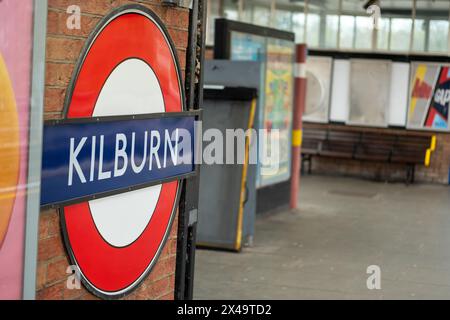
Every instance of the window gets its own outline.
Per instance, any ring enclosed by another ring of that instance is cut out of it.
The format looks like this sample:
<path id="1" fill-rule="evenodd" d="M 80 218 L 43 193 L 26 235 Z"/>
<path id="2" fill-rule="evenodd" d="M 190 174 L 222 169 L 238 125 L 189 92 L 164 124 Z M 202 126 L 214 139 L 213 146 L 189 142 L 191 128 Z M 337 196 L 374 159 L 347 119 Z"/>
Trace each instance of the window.
<path id="1" fill-rule="evenodd" d="M 429 42 L 428 51 L 433 52 L 448 52 L 448 35 L 449 25 L 448 20 L 430 20 L 429 25 Z"/>
<path id="2" fill-rule="evenodd" d="M 355 17 L 351 16 L 341 16 L 340 19 L 340 48 L 353 48 L 354 39 L 355 23 Z"/>
<path id="3" fill-rule="evenodd" d="M 306 31 L 307 29 L 306 40 L 308 46 L 313 47 L 319 47 L 320 31 L 320 17 L 318 14 L 310 13 L 307 17 L 307 26 Z"/>
<path id="4" fill-rule="evenodd" d="M 254 24 L 264 26 L 270 26 L 270 8 L 259 6 L 255 6 L 253 10 L 253 19 L 252 19 Z"/>
<path id="5" fill-rule="evenodd" d="M 223 17 L 230 20 L 238 20 L 239 16 L 239 13 L 238 2 L 233 0 L 223 0 Z"/>
<path id="6" fill-rule="evenodd" d="M 274 27 L 279 29 L 288 31 L 292 31 L 292 15 L 289 11 L 281 10 L 276 10 L 275 13 L 275 25 Z"/>
<path id="7" fill-rule="evenodd" d="M 415 21 L 413 37 L 413 51 L 425 51 L 426 45 L 426 37 L 428 26 L 428 22 L 422 19 L 416 19 Z"/>
<path id="8" fill-rule="evenodd" d="M 328 15 L 327 14 L 326 19 L 325 41 L 324 46 L 326 48 L 337 48 L 338 31 L 339 19 L 338 15 Z"/>
<path id="9" fill-rule="evenodd" d="M 365 17 L 359 16 L 357 17 L 356 18 L 356 27 L 355 44 L 354 48 L 357 49 L 371 49 L 372 45 L 372 37 L 373 23 L 371 18 L 369 17 Z"/>
<path id="10" fill-rule="evenodd" d="M 391 18 L 391 33 L 390 46 L 390 50 L 395 51 L 409 51 L 410 43 L 410 38 L 412 26 L 412 19 L 404 18 Z"/>
<path id="11" fill-rule="evenodd" d="M 304 37 L 305 21 L 305 13 L 295 12 L 293 14 L 293 30 L 295 34 L 296 38 L 296 43 L 301 43 L 305 41 Z"/>
<path id="12" fill-rule="evenodd" d="M 207 45 L 211 45 L 214 43 L 215 25 L 215 20 L 220 16 L 219 7 L 219 1 L 209 0 L 207 5 L 208 5 L 207 23 L 206 42 Z"/>
<path id="13" fill-rule="evenodd" d="M 381 1 L 381 17 L 378 24 L 378 30 L 374 30 L 372 19 L 367 13 L 363 6 L 365 2 L 361 0 L 215 0 L 209 0 L 207 44 L 212 44 L 214 36 L 214 20 L 218 17 L 222 17 L 277 29 L 294 32 L 297 44 L 306 42 L 309 47 L 314 48 L 340 49 L 347 50 L 371 50 L 405 52 L 427 52 L 441 54 L 450 53 L 449 32 L 450 0 L 404 0 L 400 1 L 392 0 Z"/>
<path id="14" fill-rule="evenodd" d="M 389 46 L 390 26 L 390 19 L 388 18 L 381 18 L 379 22 L 377 33 L 377 49 L 382 50 L 389 50 Z"/>

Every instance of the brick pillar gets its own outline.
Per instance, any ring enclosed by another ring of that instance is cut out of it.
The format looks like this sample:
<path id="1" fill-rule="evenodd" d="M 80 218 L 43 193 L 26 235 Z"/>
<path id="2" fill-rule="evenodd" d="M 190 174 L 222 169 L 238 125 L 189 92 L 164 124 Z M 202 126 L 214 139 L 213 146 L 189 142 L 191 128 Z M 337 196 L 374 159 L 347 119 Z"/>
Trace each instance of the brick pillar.
<path id="1" fill-rule="evenodd" d="M 134 3 L 143 5 L 153 10 L 166 25 L 175 44 L 179 58 L 183 76 L 185 71 L 186 61 L 186 52 L 188 43 L 189 13 L 188 9 L 163 7 L 160 0 L 135 1 L 115 0 L 49 0 L 48 11 L 47 49 L 46 57 L 45 112 L 45 120 L 62 118 L 62 111 L 65 94 L 77 60 L 88 36 L 101 18 L 115 8 L 128 3 Z M 66 284 L 69 276 L 66 272 L 69 262 L 62 240 L 59 215 L 56 210 L 41 211 L 39 226 L 37 281 L 36 294 L 38 300 L 53 299 L 96 299 L 83 287 L 79 290 L 68 290 Z M 152 272 L 139 288 L 125 299 L 144 299 L 173 300 L 174 291 L 178 218 L 173 225 L 169 240 Z M 70 5 L 78 5 L 81 9 L 81 30 L 70 30 L 65 26 L 69 16 L 66 12 Z"/>

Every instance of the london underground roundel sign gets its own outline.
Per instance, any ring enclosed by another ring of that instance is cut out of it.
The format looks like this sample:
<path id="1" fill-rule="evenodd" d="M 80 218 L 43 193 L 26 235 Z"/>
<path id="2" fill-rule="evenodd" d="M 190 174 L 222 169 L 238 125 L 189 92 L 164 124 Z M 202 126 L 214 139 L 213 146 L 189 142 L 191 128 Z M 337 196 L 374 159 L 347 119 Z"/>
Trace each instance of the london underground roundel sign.
<path id="1" fill-rule="evenodd" d="M 50 191 L 42 195 L 41 204 L 67 203 L 61 207 L 61 221 L 66 248 L 73 262 L 78 268 L 84 284 L 94 293 L 104 298 L 117 298 L 125 295 L 138 286 L 151 270 L 169 234 L 176 211 L 181 178 L 192 173 L 193 165 L 180 164 L 177 149 L 178 138 L 173 138 L 180 128 L 191 132 L 194 118 L 184 116 L 184 98 L 179 66 L 174 46 L 164 26 L 154 13 L 142 6 L 130 5 L 117 9 L 102 20 L 89 39 L 73 76 L 65 103 L 65 122 L 46 127 L 44 134 L 43 189 Z M 56 147 L 60 142 L 66 144 L 60 148 Z M 127 192 L 116 193 L 117 188 Z M 67 171 L 54 169 L 67 167 Z"/>

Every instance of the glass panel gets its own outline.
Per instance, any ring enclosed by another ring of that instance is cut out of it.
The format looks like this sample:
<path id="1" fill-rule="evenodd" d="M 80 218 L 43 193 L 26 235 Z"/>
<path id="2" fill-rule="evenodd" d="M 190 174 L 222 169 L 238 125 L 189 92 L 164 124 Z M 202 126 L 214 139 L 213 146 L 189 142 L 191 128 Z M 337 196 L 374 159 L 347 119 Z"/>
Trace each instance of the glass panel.
<path id="1" fill-rule="evenodd" d="M 414 43 L 413 47 L 415 51 L 425 51 L 439 53 L 446 53 L 448 50 L 449 9 L 450 5 L 450 1 L 446 0 L 437 0 L 433 1 L 417 0 L 416 17 L 416 25 L 414 29 Z"/>
<path id="2" fill-rule="evenodd" d="M 369 17 L 363 17 L 360 16 L 356 17 L 356 26 L 355 45 L 355 49 L 371 49 L 372 45 L 372 37 L 373 23 L 371 18 Z"/>
<path id="3" fill-rule="evenodd" d="M 296 38 L 296 43 L 299 43 L 304 42 L 305 19 L 305 14 L 303 13 L 295 12 L 297 13 L 293 13 L 293 30 L 295 34 Z"/>
<path id="4" fill-rule="evenodd" d="M 308 3 L 307 28 L 307 43 L 309 47 L 330 48 L 337 48 L 338 28 L 338 20 L 339 1 L 331 0 L 309 0 Z"/>
<path id="5" fill-rule="evenodd" d="M 381 1 L 381 18 L 379 22 L 379 29 L 377 32 L 377 48 L 382 50 L 399 51 L 409 52 L 410 48 L 413 10 L 413 0 L 396 0 L 394 1 L 390 0 L 388 1 Z"/>
<path id="6" fill-rule="evenodd" d="M 339 19 L 338 15 L 327 15 L 326 18 L 325 42 L 324 47 L 329 48 L 337 48 L 337 41 L 338 29 Z"/>
<path id="7" fill-rule="evenodd" d="M 354 36 L 355 28 L 355 18 L 352 16 L 341 16 L 340 19 L 340 48 L 353 48 L 353 44 L 355 35 Z"/>
<path id="8" fill-rule="evenodd" d="M 251 23 L 262 26 L 269 27 L 270 25 L 271 5 L 270 7 L 271 0 L 244 0 L 243 3 L 243 15 L 241 20 L 244 22 Z"/>
<path id="9" fill-rule="evenodd" d="M 299 43 L 305 42 L 305 5 L 306 7 L 305 1 L 301 0 L 296 1 L 282 0 L 276 0 L 275 4 L 276 8 L 275 17 L 275 26 L 282 29 L 294 32 L 296 37 L 296 42 Z M 286 12 L 290 12 L 290 16 L 287 15 Z M 279 21 L 283 19 L 286 19 L 286 21 Z"/>
<path id="10" fill-rule="evenodd" d="M 367 50 L 372 48 L 372 40 L 373 24 L 371 19 L 364 8 L 364 3 L 357 0 L 342 0 L 341 24 L 340 27 L 340 47 L 347 49 L 362 49 Z"/>
<path id="11" fill-rule="evenodd" d="M 426 37 L 428 26 L 428 22 L 422 19 L 416 19 L 415 21 L 413 39 L 413 51 L 425 51 L 426 45 Z"/>
<path id="12" fill-rule="evenodd" d="M 269 27 L 270 25 L 270 7 L 256 6 L 253 9 L 253 14 L 252 21 L 254 24 Z"/>
<path id="13" fill-rule="evenodd" d="M 409 51 L 410 42 L 410 38 L 412 25 L 412 19 L 406 18 L 393 18 L 391 21 L 391 30 L 390 49 L 393 51 Z"/>
<path id="14" fill-rule="evenodd" d="M 388 18 L 381 18 L 379 22 L 379 28 L 377 32 L 377 49 L 382 50 L 388 50 L 389 48 L 389 43 L 390 23 L 390 19 Z"/>
<path id="15" fill-rule="evenodd" d="M 269 136 L 274 135 L 273 139 L 277 139 L 280 147 L 277 169 L 275 173 L 269 167 L 262 165 L 261 170 L 265 174 L 261 175 L 261 187 L 288 180 L 290 176 L 291 142 L 292 118 L 292 106 L 294 87 L 294 72 L 293 63 L 295 59 L 295 47 L 292 42 L 270 38 L 268 39 L 266 73 L 265 98 L 265 107 L 263 112 L 264 128 L 271 130 L 279 130 L 277 135 L 273 131 L 269 131 Z M 272 152 L 270 143 L 266 145 L 268 154 Z"/>
<path id="16" fill-rule="evenodd" d="M 307 17 L 307 26 L 306 30 L 307 30 L 306 40 L 309 47 L 319 47 L 320 29 L 320 17 L 318 14 L 310 13 Z"/>
<path id="17" fill-rule="evenodd" d="M 430 20 L 429 31 L 429 44 L 428 51 L 433 52 L 448 52 L 448 34 L 449 24 L 448 20 Z"/>
<path id="18" fill-rule="evenodd" d="M 275 17 L 275 28 L 288 31 L 292 31 L 292 15 L 289 11 L 281 10 L 276 10 Z"/>
<path id="19" fill-rule="evenodd" d="M 223 17 L 232 20 L 238 20 L 239 14 L 238 15 L 239 10 L 238 6 L 238 2 L 233 0 L 223 0 Z"/>
<path id="20" fill-rule="evenodd" d="M 206 38 L 206 44 L 209 45 L 213 45 L 214 41 L 215 31 L 215 20 L 220 16 L 219 7 L 220 9 L 219 2 L 220 1 L 213 0 L 209 0 L 208 3 L 207 27 Z"/>

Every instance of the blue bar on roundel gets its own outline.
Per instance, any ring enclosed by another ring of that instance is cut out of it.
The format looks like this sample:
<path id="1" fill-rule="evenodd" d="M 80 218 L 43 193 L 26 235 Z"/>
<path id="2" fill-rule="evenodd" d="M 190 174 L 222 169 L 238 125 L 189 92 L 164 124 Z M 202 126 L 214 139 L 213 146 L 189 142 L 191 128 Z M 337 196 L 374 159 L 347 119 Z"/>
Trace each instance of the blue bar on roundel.
<path id="1" fill-rule="evenodd" d="M 41 206 L 47 206 L 73 203 L 91 198 L 129 191 L 136 188 L 148 186 L 186 176 L 195 172 L 194 155 L 194 147 L 195 141 L 194 134 L 195 116 L 167 116 L 162 118 L 157 118 L 77 122 L 64 122 L 44 126 L 44 131 L 41 198 Z"/>

